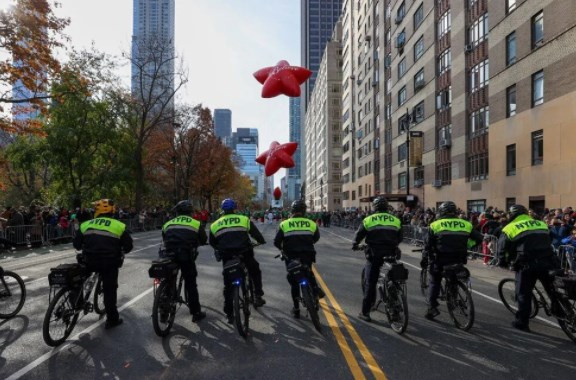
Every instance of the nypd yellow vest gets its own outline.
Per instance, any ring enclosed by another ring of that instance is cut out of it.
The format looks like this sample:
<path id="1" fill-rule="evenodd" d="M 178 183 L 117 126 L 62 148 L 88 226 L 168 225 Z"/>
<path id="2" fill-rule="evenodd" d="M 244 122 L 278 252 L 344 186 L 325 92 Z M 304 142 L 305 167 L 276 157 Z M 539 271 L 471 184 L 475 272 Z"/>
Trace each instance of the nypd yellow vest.
<path id="1" fill-rule="evenodd" d="M 85 235 L 89 235 L 91 234 L 107 236 L 120 239 L 120 238 L 124 232 L 126 227 L 123 223 L 111 218 L 102 217 L 100 218 L 96 218 L 85 222 L 81 224 L 80 229 L 81 233 Z"/>
<path id="2" fill-rule="evenodd" d="M 195 232 L 198 232 L 200 227 L 200 222 L 189 216 L 179 216 L 165 223 L 163 227 L 164 232 L 169 228 L 188 229 Z"/>
<path id="3" fill-rule="evenodd" d="M 375 213 L 364 218 L 363 222 L 364 228 L 368 231 L 379 229 L 387 229 L 397 231 L 401 229 L 401 221 L 394 216 L 387 213 Z"/>
<path id="4" fill-rule="evenodd" d="M 548 226 L 544 222 L 537 220 L 532 219 L 529 215 L 520 215 L 502 229 L 503 232 L 509 239 L 513 241 L 524 235 L 529 232 L 542 233 L 548 234 L 549 232 Z"/>
<path id="5" fill-rule="evenodd" d="M 244 215 L 236 214 L 229 214 L 223 216 L 213 223 L 210 228 L 211 232 L 214 236 L 218 236 L 225 232 L 240 231 L 244 231 L 248 232 L 250 229 L 250 219 Z"/>
<path id="6" fill-rule="evenodd" d="M 300 217 L 295 217 L 284 221 L 281 223 L 279 228 L 284 232 L 285 237 L 289 236 L 298 235 L 314 235 L 317 229 L 317 226 L 315 222 L 309 219 Z"/>

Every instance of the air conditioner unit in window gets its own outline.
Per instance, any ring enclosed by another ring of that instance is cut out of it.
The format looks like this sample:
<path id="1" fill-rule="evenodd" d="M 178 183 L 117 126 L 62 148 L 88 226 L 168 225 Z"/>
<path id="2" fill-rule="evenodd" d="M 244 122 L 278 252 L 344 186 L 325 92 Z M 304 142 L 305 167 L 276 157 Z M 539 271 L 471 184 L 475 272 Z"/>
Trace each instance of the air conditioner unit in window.
<path id="1" fill-rule="evenodd" d="M 447 148 L 451 147 L 451 139 L 449 138 L 442 138 L 444 139 L 440 139 L 440 143 L 439 144 L 441 148 Z"/>
<path id="2" fill-rule="evenodd" d="M 421 89 L 425 86 L 425 81 L 423 80 L 418 80 L 416 81 L 414 86 L 416 91 L 420 90 Z"/>
<path id="3" fill-rule="evenodd" d="M 432 184 L 433 187 L 438 187 L 436 188 L 442 187 L 442 180 L 437 180 L 439 179 L 435 180 Z"/>
<path id="4" fill-rule="evenodd" d="M 419 179 L 414 181 L 414 186 L 417 188 L 419 188 L 423 186 L 424 182 L 422 179 Z"/>
<path id="5" fill-rule="evenodd" d="M 474 50 L 474 46 L 472 44 L 469 44 L 465 45 L 465 52 L 469 53 L 473 51 Z"/>
<path id="6" fill-rule="evenodd" d="M 398 15 L 395 19 L 395 24 L 400 24 L 403 20 L 404 16 L 402 16 Z"/>
<path id="7" fill-rule="evenodd" d="M 371 36 L 370 35 L 366 35 L 365 37 L 365 41 L 370 41 L 371 40 Z"/>
<path id="8" fill-rule="evenodd" d="M 362 84 L 362 79 L 358 79 L 356 82 L 356 83 L 358 86 Z"/>
<path id="9" fill-rule="evenodd" d="M 401 49 L 404 47 L 405 43 L 405 35 L 404 33 L 400 33 L 397 37 L 395 43 L 396 41 L 395 47 L 399 49 Z"/>
<path id="10" fill-rule="evenodd" d="M 360 140 L 363 138 L 363 130 L 360 130 L 356 131 L 356 138 Z"/>

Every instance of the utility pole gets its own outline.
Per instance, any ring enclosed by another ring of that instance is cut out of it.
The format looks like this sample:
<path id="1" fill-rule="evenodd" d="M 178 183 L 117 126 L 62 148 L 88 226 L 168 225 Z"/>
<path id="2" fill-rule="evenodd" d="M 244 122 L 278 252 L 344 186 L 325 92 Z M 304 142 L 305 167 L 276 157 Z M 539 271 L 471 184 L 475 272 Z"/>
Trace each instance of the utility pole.
<path id="1" fill-rule="evenodd" d="M 407 155 L 406 160 L 407 164 L 406 177 L 406 193 L 407 197 L 406 202 L 408 202 L 408 197 L 410 193 L 410 132 L 411 116 L 407 107 L 406 112 L 405 130 L 406 134 L 406 153 Z"/>

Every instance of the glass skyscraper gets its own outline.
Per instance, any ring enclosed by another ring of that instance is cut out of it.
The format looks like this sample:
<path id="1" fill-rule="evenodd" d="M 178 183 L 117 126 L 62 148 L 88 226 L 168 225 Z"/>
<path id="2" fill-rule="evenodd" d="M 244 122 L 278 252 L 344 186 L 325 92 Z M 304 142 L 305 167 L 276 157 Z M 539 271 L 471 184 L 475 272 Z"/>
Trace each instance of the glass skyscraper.
<path id="1" fill-rule="evenodd" d="M 293 156 L 293 158 L 296 166 L 287 170 L 286 187 L 286 197 L 289 202 L 299 198 L 300 194 L 301 178 L 301 153 L 303 145 L 303 141 L 301 138 L 301 129 L 300 98 L 290 98 L 289 103 L 289 141 L 298 143 L 298 148 Z"/>
<path id="2" fill-rule="evenodd" d="M 228 109 L 214 109 L 214 131 L 216 136 L 223 140 L 227 137 L 230 137 L 232 134 L 232 129 L 231 118 L 232 112 Z"/>

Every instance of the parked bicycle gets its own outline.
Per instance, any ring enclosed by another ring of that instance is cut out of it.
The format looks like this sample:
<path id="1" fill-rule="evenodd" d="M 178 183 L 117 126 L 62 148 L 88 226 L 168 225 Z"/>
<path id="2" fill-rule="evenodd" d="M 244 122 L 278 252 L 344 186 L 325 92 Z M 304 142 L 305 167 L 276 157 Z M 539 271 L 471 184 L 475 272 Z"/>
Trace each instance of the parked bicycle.
<path id="1" fill-rule="evenodd" d="M 47 345 L 55 347 L 63 343 L 69 336 L 73 330 L 81 314 L 86 315 L 95 311 L 101 319 L 105 312 L 102 282 L 99 274 L 89 272 L 79 256 L 80 263 L 74 264 L 62 264 L 52 269 L 48 277 L 50 287 L 49 304 L 43 323 L 43 338 Z"/>
<path id="2" fill-rule="evenodd" d="M 152 313 L 152 320 L 154 331 L 158 336 L 163 337 L 168 335 L 173 325 L 178 308 L 182 305 L 188 305 L 188 294 L 183 284 L 184 278 L 181 272 L 179 277 L 180 266 L 170 258 L 164 258 L 153 262 L 149 272 L 149 276 L 154 279 L 154 297 Z M 182 290 L 184 287 L 184 300 L 182 297 Z"/>
<path id="3" fill-rule="evenodd" d="M 0 266 L 0 319 L 8 319 L 17 315 L 24 305 L 26 297 L 26 290 L 24 282 L 20 276 L 14 272 L 5 270 Z"/>
<path id="4" fill-rule="evenodd" d="M 457 328 L 467 331 L 473 326 L 475 315 L 475 311 L 471 291 L 470 271 L 462 264 L 444 265 L 442 276 L 440 295 L 438 299 L 446 302 L 447 308 L 450 316 Z M 428 300 L 428 294 L 429 290 L 428 281 L 428 268 L 422 268 L 420 275 L 420 286 L 422 295 Z"/>
<path id="5" fill-rule="evenodd" d="M 407 290 L 406 281 L 408 278 L 408 271 L 402 263 L 398 263 L 396 258 L 385 258 L 383 267 L 379 275 L 378 283 L 377 287 L 378 291 L 378 299 L 372 307 L 373 312 L 377 310 L 380 304 L 384 304 L 384 312 L 393 331 L 399 334 L 404 333 L 407 327 L 409 316 L 407 298 Z M 365 277 L 365 268 L 362 269 L 361 279 L 362 289 L 364 289 Z M 361 245 L 356 249 L 363 251 L 368 247 L 365 245 Z"/>
<path id="6" fill-rule="evenodd" d="M 566 276 L 560 271 L 551 271 L 550 275 L 556 276 L 553 285 L 553 290 L 558 302 L 558 308 L 552 308 L 552 302 L 539 281 L 535 287 L 532 294 L 532 306 L 530 318 L 535 318 L 538 314 L 541 308 L 547 316 L 556 318 L 561 328 L 568 337 L 576 343 L 576 276 Z M 517 304 L 517 297 L 515 289 L 515 278 L 506 278 L 501 280 L 498 286 L 499 297 L 504 305 L 511 313 L 515 314 L 518 309 Z"/>
<path id="7" fill-rule="evenodd" d="M 274 258 L 279 258 L 283 261 L 287 261 L 287 270 L 289 275 L 299 284 L 300 292 L 299 302 L 304 306 L 315 328 L 318 332 L 322 332 L 322 329 L 319 317 L 319 297 L 316 290 L 313 286 L 310 286 L 310 279 L 312 275 L 312 268 L 304 264 L 298 259 L 289 259 L 283 252 Z"/>

